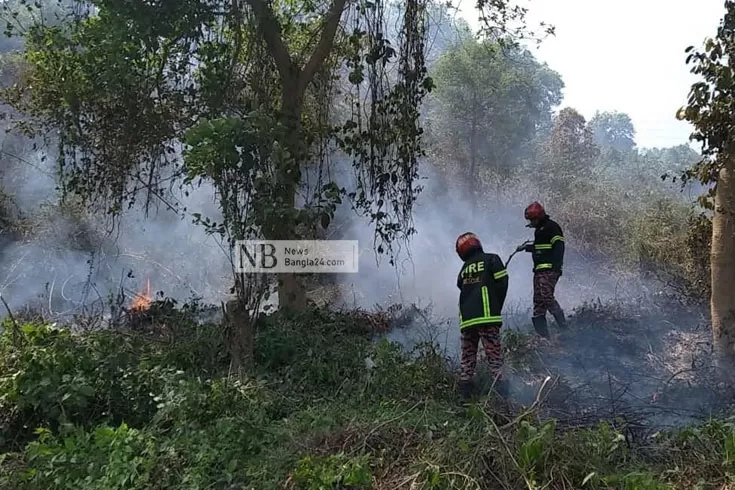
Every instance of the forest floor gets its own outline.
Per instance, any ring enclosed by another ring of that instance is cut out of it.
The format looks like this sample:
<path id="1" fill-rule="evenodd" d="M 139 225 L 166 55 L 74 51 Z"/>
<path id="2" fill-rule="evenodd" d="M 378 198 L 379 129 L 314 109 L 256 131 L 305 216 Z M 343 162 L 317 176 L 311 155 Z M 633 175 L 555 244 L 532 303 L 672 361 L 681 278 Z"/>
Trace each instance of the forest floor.
<path id="1" fill-rule="evenodd" d="M 229 377 L 225 341 L 216 325 L 194 323 L 191 311 L 167 311 L 165 338 L 124 330 L 74 334 L 29 322 L 19 332 L 6 324 L 0 355 L 0 453 L 0 487 L 19 489 L 202 489 L 206 488 L 379 489 L 728 489 L 735 471 L 735 425 L 727 418 L 728 388 L 716 382 L 708 362 L 707 332 L 698 313 L 659 305 L 598 304 L 579 309 L 570 316 L 570 328 L 547 341 L 511 327 L 503 334 L 513 390 L 509 400 L 483 395 L 466 404 L 456 398 L 456 365 L 436 345 L 418 344 L 410 351 L 384 338 L 393 326 L 387 314 L 313 309 L 294 315 L 278 313 L 263 319 L 259 326 L 253 375 L 242 380 Z M 719 417 L 705 418 L 720 408 Z"/>

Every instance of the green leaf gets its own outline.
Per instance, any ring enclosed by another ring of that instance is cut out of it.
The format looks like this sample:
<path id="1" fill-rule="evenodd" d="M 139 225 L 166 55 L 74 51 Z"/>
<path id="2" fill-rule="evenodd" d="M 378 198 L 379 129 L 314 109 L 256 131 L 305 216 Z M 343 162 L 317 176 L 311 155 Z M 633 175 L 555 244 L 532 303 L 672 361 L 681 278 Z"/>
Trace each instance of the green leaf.
<path id="1" fill-rule="evenodd" d="M 94 389 L 90 386 L 86 385 L 83 385 L 78 388 L 78 392 L 86 397 L 92 397 L 95 393 Z"/>

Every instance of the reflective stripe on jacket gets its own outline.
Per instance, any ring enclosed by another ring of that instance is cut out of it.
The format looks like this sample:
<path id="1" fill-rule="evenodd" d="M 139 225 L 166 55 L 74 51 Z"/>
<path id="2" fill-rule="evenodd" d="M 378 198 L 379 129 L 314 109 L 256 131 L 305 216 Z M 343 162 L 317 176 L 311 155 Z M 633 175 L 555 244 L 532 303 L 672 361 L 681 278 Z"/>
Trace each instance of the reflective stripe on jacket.
<path id="1" fill-rule="evenodd" d="M 534 268 L 534 272 L 543 271 L 553 271 L 562 272 L 565 247 L 563 232 L 559 224 L 552 220 L 547 216 L 535 231 L 535 236 L 532 253 Z"/>
<path id="2" fill-rule="evenodd" d="M 460 330 L 477 325 L 502 325 L 502 309 L 508 289 L 508 273 L 499 255 L 479 251 L 466 260 L 458 274 L 457 285 L 460 290 L 459 307 Z"/>

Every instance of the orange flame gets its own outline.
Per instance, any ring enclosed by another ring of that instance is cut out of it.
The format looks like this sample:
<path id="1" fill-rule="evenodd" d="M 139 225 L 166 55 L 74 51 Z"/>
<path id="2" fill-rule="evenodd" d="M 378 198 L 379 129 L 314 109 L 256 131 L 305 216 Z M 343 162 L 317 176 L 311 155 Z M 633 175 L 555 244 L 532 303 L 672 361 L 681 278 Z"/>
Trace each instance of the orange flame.
<path id="1" fill-rule="evenodd" d="M 151 302 L 150 291 L 150 282 L 148 278 L 147 281 L 146 294 L 137 293 L 131 304 L 131 309 L 143 311 L 148 310 Z"/>

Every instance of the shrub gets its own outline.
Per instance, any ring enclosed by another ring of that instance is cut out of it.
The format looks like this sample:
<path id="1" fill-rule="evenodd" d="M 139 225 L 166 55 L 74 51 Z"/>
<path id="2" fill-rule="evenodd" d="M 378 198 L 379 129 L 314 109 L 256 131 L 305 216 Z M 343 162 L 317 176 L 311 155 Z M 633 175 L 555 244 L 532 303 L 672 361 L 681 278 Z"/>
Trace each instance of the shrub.
<path id="1" fill-rule="evenodd" d="M 407 487 L 441 489 L 540 488 L 630 489 L 719 488 L 729 483 L 735 468 L 735 428 L 730 420 L 714 421 L 699 427 L 667 433 L 639 445 L 627 438 L 627 426 L 619 419 L 589 427 L 566 428 L 553 419 L 541 420 L 533 410 L 511 413 L 493 398 L 463 407 L 454 400 L 453 375 L 434 345 L 422 345 L 409 353 L 392 343 L 371 340 L 370 327 L 353 315 L 317 309 L 294 314 L 275 314 L 262 321 L 256 377 L 238 380 L 224 376 L 204 377 L 195 368 L 179 369 L 168 355 L 174 350 L 176 362 L 192 358 L 186 349 L 198 350 L 189 340 L 170 345 L 109 331 L 76 335 L 38 325 L 24 327 L 25 345 L 11 344 L 7 330 L 2 339 L 2 409 L 15 417 L 15 433 L 5 428 L 18 452 L 0 455 L 0 487 L 26 490 L 38 488 L 92 490 L 110 489 L 155 490 L 229 488 L 350 489 Z M 281 343 L 296 342 L 294 350 Z"/>

